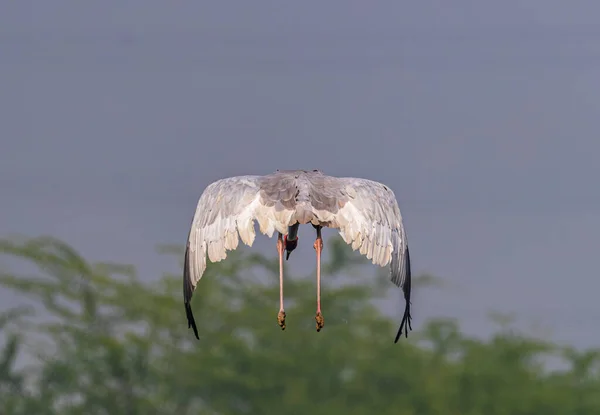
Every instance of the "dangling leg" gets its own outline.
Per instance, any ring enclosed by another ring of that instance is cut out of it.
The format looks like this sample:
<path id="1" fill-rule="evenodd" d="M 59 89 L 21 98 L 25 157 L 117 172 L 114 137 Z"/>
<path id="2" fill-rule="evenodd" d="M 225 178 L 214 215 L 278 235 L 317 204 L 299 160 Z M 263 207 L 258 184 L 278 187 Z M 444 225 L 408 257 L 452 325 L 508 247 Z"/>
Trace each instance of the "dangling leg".
<path id="1" fill-rule="evenodd" d="M 321 235 L 321 226 L 315 226 L 317 233 L 317 237 L 314 244 L 314 248 L 316 252 L 317 260 L 317 310 L 315 319 L 316 321 L 316 328 L 318 333 L 324 326 L 324 319 L 321 313 L 321 304 L 320 300 L 321 296 L 321 277 L 320 273 L 321 261 L 321 254 L 323 247 L 323 243 Z"/>
<path id="2" fill-rule="evenodd" d="M 278 323 L 282 330 L 285 330 L 286 325 L 285 324 L 285 319 L 286 315 L 284 310 L 283 299 L 283 264 L 284 244 L 281 233 L 278 233 L 277 247 L 279 258 L 279 268 L 280 298 L 280 309 L 278 315 Z"/>

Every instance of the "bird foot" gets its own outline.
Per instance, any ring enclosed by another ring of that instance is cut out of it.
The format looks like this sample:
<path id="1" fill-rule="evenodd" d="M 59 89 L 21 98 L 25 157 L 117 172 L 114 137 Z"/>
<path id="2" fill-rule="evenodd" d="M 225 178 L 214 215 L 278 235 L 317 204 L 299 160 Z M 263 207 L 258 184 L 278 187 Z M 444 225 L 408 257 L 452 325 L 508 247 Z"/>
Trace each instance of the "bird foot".
<path id="1" fill-rule="evenodd" d="M 286 326 L 285 321 L 286 315 L 285 311 L 281 310 L 278 314 L 278 323 L 282 330 L 285 330 Z"/>
<path id="2" fill-rule="evenodd" d="M 318 311 L 315 317 L 316 323 L 316 328 L 317 332 L 321 332 L 320 331 L 324 326 L 324 319 L 323 315 L 319 312 Z"/>

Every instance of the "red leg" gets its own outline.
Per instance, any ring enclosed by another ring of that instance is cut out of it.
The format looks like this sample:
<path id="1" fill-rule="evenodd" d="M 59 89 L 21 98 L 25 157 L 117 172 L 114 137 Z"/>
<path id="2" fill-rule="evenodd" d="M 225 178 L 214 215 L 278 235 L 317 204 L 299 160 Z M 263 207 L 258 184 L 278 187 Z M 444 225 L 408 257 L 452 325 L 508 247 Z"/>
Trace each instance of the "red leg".
<path id="1" fill-rule="evenodd" d="M 316 321 L 316 328 L 318 333 L 323 327 L 324 325 L 324 319 L 321 313 L 321 277 L 320 273 L 321 263 L 321 254 L 323 247 L 323 242 L 321 236 L 321 231 L 320 226 L 317 230 L 317 238 L 314 244 L 314 249 L 316 250 L 317 262 L 317 310 L 315 319 Z"/>
<path id="2" fill-rule="evenodd" d="M 283 263 L 284 245 L 281 233 L 279 233 L 277 243 L 277 247 L 279 258 L 279 273 L 280 295 L 280 309 L 278 315 L 278 323 L 282 330 L 285 330 L 286 325 L 285 324 L 285 319 L 286 315 L 284 310 L 283 293 Z"/>

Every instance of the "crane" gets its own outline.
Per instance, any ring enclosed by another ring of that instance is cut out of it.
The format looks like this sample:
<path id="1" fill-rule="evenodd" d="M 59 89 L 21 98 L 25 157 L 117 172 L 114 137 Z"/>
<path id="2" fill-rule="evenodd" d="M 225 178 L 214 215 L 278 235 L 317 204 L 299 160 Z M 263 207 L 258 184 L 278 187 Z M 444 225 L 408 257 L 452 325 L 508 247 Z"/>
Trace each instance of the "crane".
<path id="1" fill-rule="evenodd" d="M 256 235 L 254 223 L 258 222 L 260 232 L 271 238 L 277 231 L 277 250 L 279 258 L 279 279 L 280 309 L 278 315 L 278 323 L 282 330 L 286 328 L 283 289 L 283 257 L 286 252 L 286 261 L 297 246 L 299 225 L 311 224 L 316 231 L 316 238 L 313 246 L 316 252 L 317 270 L 317 291 L 316 328 L 318 332 L 325 326 L 321 308 L 321 254 L 323 247 L 321 232 L 322 227 L 336 228 L 346 243 L 376 264 L 383 267 L 389 264 L 391 281 L 403 290 L 405 305 L 404 313 L 394 343 L 400 339 L 404 327 L 406 338 L 411 327 L 411 267 L 407 238 L 398 204 L 393 191 L 382 183 L 362 178 L 340 177 L 329 176 L 316 170 L 279 170 L 268 175 L 236 176 L 218 180 L 207 186 L 199 199 L 191 225 L 185 252 L 183 283 L 184 302 L 189 328 L 193 328 L 196 339 L 200 339 L 190 303 L 194 291 L 206 268 L 207 258 L 212 262 L 218 262 L 225 259 L 228 251 L 237 249 L 240 238 L 247 246 L 252 246 Z"/>

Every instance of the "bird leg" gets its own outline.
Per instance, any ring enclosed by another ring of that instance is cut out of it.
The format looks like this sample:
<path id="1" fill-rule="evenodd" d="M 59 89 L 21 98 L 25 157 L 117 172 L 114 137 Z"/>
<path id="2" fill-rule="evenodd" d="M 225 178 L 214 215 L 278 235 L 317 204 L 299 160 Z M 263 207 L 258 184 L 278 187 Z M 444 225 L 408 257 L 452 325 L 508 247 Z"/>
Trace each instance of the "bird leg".
<path id="1" fill-rule="evenodd" d="M 285 320 L 286 314 L 284 310 L 283 295 L 283 257 L 285 248 L 281 233 L 279 233 L 277 243 L 277 249 L 279 257 L 279 273 L 280 295 L 280 309 L 278 315 L 278 323 L 282 330 L 286 329 Z"/>
<path id="2" fill-rule="evenodd" d="M 323 243 L 321 235 L 321 226 L 316 226 L 317 233 L 317 237 L 315 241 L 313 246 L 316 252 L 317 260 L 317 310 L 315 318 L 316 322 L 316 328 L 318 333 L 324 326 L 324 319 L 321 313 L 321 303 L 320 299 L 321 295 L 321 277 L 320 273 L 321 263 L 321 254 L 323 247 Z"/>

